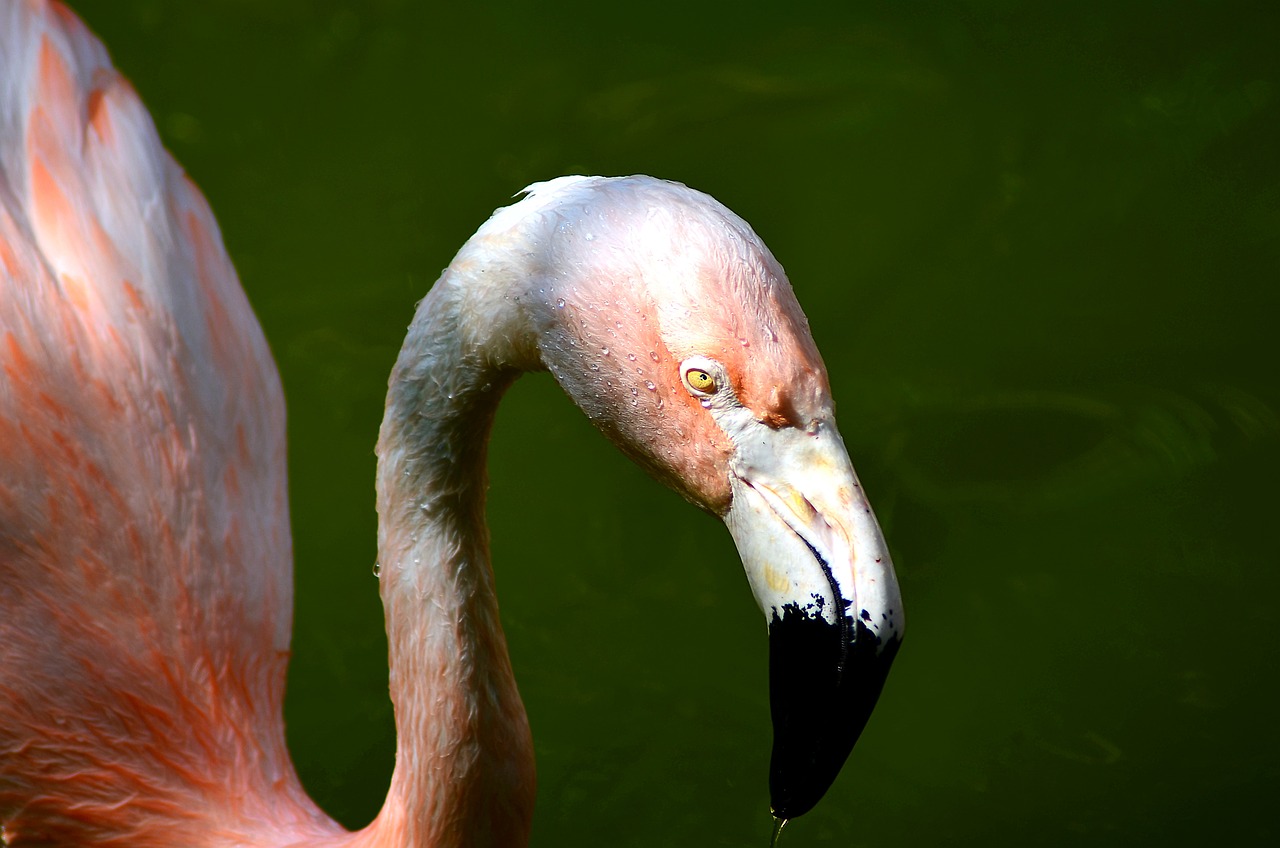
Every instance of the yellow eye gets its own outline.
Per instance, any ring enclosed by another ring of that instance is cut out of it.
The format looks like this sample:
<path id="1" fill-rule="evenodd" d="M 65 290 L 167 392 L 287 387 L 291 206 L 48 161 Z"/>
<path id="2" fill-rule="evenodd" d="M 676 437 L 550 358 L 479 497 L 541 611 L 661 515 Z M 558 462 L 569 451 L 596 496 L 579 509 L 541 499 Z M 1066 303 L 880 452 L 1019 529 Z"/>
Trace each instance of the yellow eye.
<path id="1" fill-rule="evenodd" d="M 707 371 L 697 368 L 691 368 L 685 372 L 685 378 L 689 386 L 696 391 L 701 393 L 710 394 L 714 393 L 717 389 L 715 378 Z"/>

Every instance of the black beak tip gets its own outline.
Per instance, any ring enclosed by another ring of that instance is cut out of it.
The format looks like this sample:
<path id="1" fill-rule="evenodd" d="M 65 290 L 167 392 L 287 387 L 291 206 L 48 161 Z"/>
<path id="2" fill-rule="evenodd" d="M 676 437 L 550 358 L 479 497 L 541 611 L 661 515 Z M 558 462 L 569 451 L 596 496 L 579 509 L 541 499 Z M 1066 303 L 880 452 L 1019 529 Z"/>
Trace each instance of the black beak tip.
<path id="1" fill-rule="evenodd" d="M 792 819 L 811 810 L 834 782 L 872 712 L 900 643 L 896 635 L 885 643 L 859 620 L 848 628 L 813 617 L 794 607 L 788 607 L 781 619 L 775 614 L 770 627 L 770 695 L 774 732 L 770 774 L 771 809 L 777 819 Z M 845 634 L 852 631 L 852 642 Z"/>

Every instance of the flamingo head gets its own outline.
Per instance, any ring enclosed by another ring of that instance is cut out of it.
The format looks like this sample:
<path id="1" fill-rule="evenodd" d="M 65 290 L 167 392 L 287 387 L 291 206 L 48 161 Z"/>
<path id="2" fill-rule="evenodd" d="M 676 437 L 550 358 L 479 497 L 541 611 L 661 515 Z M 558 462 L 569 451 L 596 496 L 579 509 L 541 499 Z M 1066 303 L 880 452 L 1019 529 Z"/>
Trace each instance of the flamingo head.
<path id="1" fill-rule="evenodd" d="M 902 604 L 888 549 L 838 433 L 826 370 L 783 269 L 748 224 L 713 199 L 679 184 L 636 178 L 564 178 L 535 186 L 520 206 L 535 206 L 536 231 L 522 239 L 526 272 L 522 305 L 539 359 L 595 424 L 641 466 L 692 502 L 723 519 L 738 547 L 753 592 L 768 621 L 773 742 L 770 785 L 773 814 L 785 820 L 810 810 L 835 779 L 870 715 L 903 634 Z"/>

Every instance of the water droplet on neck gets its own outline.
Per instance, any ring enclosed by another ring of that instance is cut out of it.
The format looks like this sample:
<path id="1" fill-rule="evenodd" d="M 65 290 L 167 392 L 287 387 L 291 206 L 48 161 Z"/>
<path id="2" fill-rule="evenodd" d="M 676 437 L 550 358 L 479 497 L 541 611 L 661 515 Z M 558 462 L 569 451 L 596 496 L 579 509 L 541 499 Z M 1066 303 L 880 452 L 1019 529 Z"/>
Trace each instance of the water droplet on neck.
<path id="1" fill-rule="evenodd" d="M 602 347 L 602 354 L 606 356 L 610 355 L 610 351 L 608 347 Z"/>
<path id="2" fill-rule="evenodd" d="M 659 357 L 656 351 L 650 351 L 649 354 L 650 359 L 654 362 L 659 362 Z"/>
<path id="3" fill-rule="evenodd" d="M 556 301 L 557 308 L 563 309 L 565 305 L 565 300 L 562 298 L 558 298 Z"/>
<path id="4" fill-rule="evenodd" d="M 381 567 L 380 563 L 375 562 L 372 569 L 372 572 L 375 577 L 380 578 Z"/>
<path id="5" fill-rule="evenodd" d="M 656 384 L 650 380 L 645 380 L 645 387 L 650 391 L 656 391 Z"/>
<path id="6" fill-rule="evenodd" d="M 637 357 L 634 353 L 630 353 L 627 358 L 631 361 L 636 361 Z"/>

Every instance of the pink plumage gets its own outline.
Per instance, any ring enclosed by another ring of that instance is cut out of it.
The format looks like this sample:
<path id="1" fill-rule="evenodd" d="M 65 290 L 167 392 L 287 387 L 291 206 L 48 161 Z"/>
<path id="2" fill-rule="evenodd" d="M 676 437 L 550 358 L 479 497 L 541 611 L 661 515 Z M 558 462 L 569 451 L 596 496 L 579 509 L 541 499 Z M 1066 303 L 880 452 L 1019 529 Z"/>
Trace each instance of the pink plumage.
<path id="1" fill-rule="evenodd" d="M 22 1 L 0 3 L 0 278 L 0 619 L 0 814 L 6 845 L 195 845 L 212 830 L 241 831 L 246 820 L 263 829 L 309 832 L 330 827 L 301 792 L 285 750 L 280 712 L 291 623 L 291 554 L 284 472 L 284 409 L 278 375 L 203 197 L 161 146 L 151 120 L 128 83 L 114 71 L 99 41 L 61 4 Z"/>
<path id="2" fill-rule="evenodd" d="M 781 265 L 744 221 L 705 194 L 653 178 L 564 177 L 529 187 L 526 198 L 498 212 L 467 242 L 419 306 L 393 371 L 377 448 L 380 585 L 386 616 L 398 757 L 387 801 L 376 820 L 357 834 L 344 832 L 306 797 L 285 750 L 282 711 L 292 600 L 282 392 L 276 369 L 202 195 L 160 145 L 152 120 L 97 41 L 63 5 L 49 0 L 0 0 L 0 845 L 35 846 L 518 846 L 527 843 L 534 805 L 534 752 L 499 618 L 484 524 L 485 444 L 501 394 L 521 371 L 547 370 L 606 435 L 654 476 L 727 524 L 769 628 L 775 737 L 770 789 L 774 812 L 784 818 L 806 813 L 831 785 L 869 715 L 902 636 L 901 600 L 887 548 L 839 437 L 825 368 Z"/>

